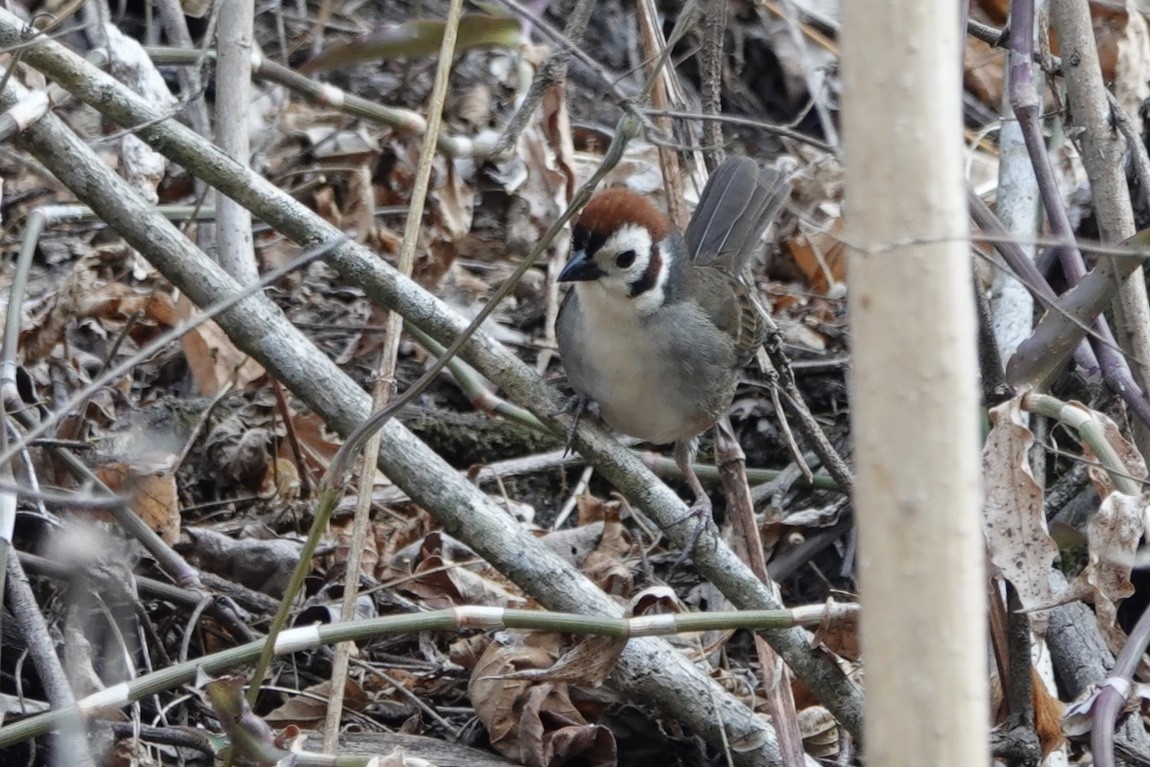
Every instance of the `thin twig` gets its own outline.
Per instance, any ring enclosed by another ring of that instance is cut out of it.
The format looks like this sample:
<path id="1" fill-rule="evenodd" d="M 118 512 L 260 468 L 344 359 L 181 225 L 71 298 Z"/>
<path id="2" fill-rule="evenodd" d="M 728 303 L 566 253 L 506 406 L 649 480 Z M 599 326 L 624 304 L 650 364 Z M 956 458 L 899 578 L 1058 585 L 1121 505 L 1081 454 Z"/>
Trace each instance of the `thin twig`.
<path id="1" fill-rule="evenodd" d="M 434 150 L 440 130 L 463 4 L 462 0 L 452 0 L 446 17 L 435 79 L 429 103 L 426 133 L 413 187 L 397 269 L 404 277 L 411 277 L 435 156 Z M 375 465 L 382 433 L 376 430 L 367 442 L 358 485 L 358 495 L 339 619 L 345 623 L 354 619 L 359 589 L 361 563 L 369 527 L 371 507 L 371 491 L 375 483 Z M 351 648 L 349 642 L 336 645 L 331 677 L 332 690 L 326 715 L 324 733 L 324 750 L 330 754 L 337 751 Z M 385 408 L 393 395 L 396 368 L 404 317 L 392 309 L 388 314 L 386 339 L 380 354 L 379 373 L 373 393 L 373 408 Z M 295 595 L 288 593 L 284 599 L 290 603 Z M 317 528 L 312 533 L 320 536 L 324 531 Z M 255 695 L 249 692 L 249 699 L 254 703 Z"/>
<path id="2" fill-rule="evenodd" d="M 525 129 L 547 90 L 560 85 L 565 81 L 573 52 L 581 45 L 594 5 L 593 0 L 578 0 L 568 19 L 563 31 L 563 37 L 567 44 L 560 47 L 544 64 L 536 74 L 526 95 L 500 135 L 493 154 L 497 158 L 509 155 L 520 135 Z"/>

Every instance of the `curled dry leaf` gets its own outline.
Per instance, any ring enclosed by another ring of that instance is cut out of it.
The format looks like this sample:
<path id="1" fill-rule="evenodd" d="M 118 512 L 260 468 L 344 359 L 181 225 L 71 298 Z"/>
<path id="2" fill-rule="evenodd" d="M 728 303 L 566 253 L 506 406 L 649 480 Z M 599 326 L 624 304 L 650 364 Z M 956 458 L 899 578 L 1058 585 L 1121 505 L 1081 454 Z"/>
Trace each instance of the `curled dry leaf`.
<path id="1" fill-rule="evenodd" d="M 462 562 L 456 562 L 448 558 L 445 550 L 436 534 L 428 536 L 413 569 L 413 576 L 402 588 L 423 599 L 428 605 L 440 608 L 463 604 L 509 607 L 521 607 L 527 603 L 524 598 L 512 592 L 500 582 L 470 570 L 466 565 L 475 565 L 475 555 L 466 556 Z"/>
<path id="2" fill-rule="evenodd" d="M 1062 720 L 1062 732 L 1067 736 L 1073 738 L 1085 736 L 1093 729 L 1093 708 L 1099 692 L 1097 686 L 1091 685 L 1084 689 L 1066 708 Z"/>
<path id="3" fill-rule="evenodd" d="M 356 543 L 353 537 L 354 521 L 354 515 L 342 515 L 337 518 L 333 518 L 329 526 L 329 533 L 335 540 L 335 550 L 332 555 L 331 560 L 332 564 L 339 564 L 341 568 L 347 564 L 352 548 Z M 378 538 L 374 535 L 369 534 L 358 544 L 361 550 L 360 571 L 361 575 L 374 578 L 379 566 L 379 553 L 377 547 Z"/>
<path id="4" fill-rule="evenodd" d="M 101 767 L 160 767 L 161 762 L 153 756 L 153 745 L 138 738 L 124 738 L 117 741 L 113 747 L 101 754 Z"/>
<path id="5" fill-rule="evenodd" d="M 411 513 L 392 513 L 381 515 L 379 519 L 372 527 L 379 559 L 379 568 L 375 576 L 381 583 L 408 576 L 412 571 L 419 549 L 418 542 L 428 535 L 438 523 L 425 511 L 410 505 Z"/>
<path id="6" fill-rule="evenodd" d="M 604 592 L 618 598 L 626 598 L 632 591 L 634 584 L 634 577 L 629 567 L 616 556 L 599 551 L 595 551 L 588 556 L 582 568 L 582 572 Z"/>
<path id="7" fill-rule="evenodd" d="M 990 561 L 995 569 L 1015 586 L 1024 609 L 1030 611 L 1055 605 L 1059 599 L 1052 588 L 1049 573 L 1058 550 L 1047 529 L 1043 506 L 1043 492 L 1033 475 L 1029 464 L 1028 451 L 1033 442 L 1033 435 L 1023 423 L 1019 399 L 1015 398 L 990 410 L 992 427 L 982 450 L 982 472 L 984 480 L 983 523 Z M 1048 619 L 1041 613 L 1030 612 L 1031 628 L 1040 636 L 1044 634 Z"/>
<path id="8" fill-rule="evenodd" d="M 459 245 L 471 230 L 475 200 L 474 186 L 462 168 L 462 161 L 443 161 L 445 168 L 437 176 L 440 183 L 430 191 L 428 212 L 431 224 L 426 231 L 430 241 L 426 256 L 417 260 L 415 277 L 425 285 L 435 285 L 454 262 L 459 250 Z"/>
<path id="9" fill-rule="evenodd" d="M 175 454 L 143 454 L 134 457 L 130 462 L 114 462 L 95 468 L 95 475 L 115 493 L 129 493 L 131 509 L 168 544 L 174 544 L 179 538 L 181 519 L 175 472 L 177 467 Z"/>
<path id="10" fill-rule="evenodd" d="M 84 633 L 81 619 L 76 615 L 70 617 L 64 627 L 63 656 L 64 667 L 68 682 L 78 699 L 106 689 L 107 685 L 103 682 L 95 667 L 96 656 L 99 655 Z M 115 719 L 120 720 L 123 715 L 116 711 Z"/>
<path id="11" fill-rule="evenodd" d="M 271 540 L 241 539 L 237 540 L 208 529 L 189 528 L 185 532 L 189 540 L 187 558 L 191 564 L 243 585 L 274 597 L 281 596 L 300 557 L 301 546 L 300 542 L 281 539 Z"/>
<path id="12" fill-rule="evenodd" d="M 435 767 L 432 762 L 416 757 L 409 757 L 404 748 L 397 746 L 390 753 L 380 756 L 373 757 L 368 766 L 369 767 Z"/>
<path id="13" fill-rule="evenodd" d="M 568 101 L 565 88 L 556 87 L 546 90 L 541 103 L 542 111 L 541 125 L 545 139 L 553 154 L 554 169 L 565 181 L 564 186 L 555 185 L 556 201 L 560 205 L 574 196 L 576 180 L 574 145 L 568 108 Z"/>
<path id="14" fill-rule="evenodd" d="M 254 491 L 262 484 L 268 472 L 271 458 L 267 449 L 272 438 L 265 428 L 251 428 L 240 415 L 232 415 L 215 427 L 205 440 L 204 457 L 212 474 L 218 478 L 218 485 L 221 492 L 226 492 L 237 484 L 249 491 Z"/>
<path id="15" fill-rule="evenodd" d="M 289 725 L 296 725 L 303 729 L 313 730 L 323 726 L 329 704 L 332 686 L 329 679 L 303 690 L 301 694 L 291 696 L 284 703 L 265 715 L 264 721 L 279 729 Z M 343 698 L 345 710 L 361 714 L 371 702 L 370 697 L 354 679 L 346 679 Z"/>
<path id="16" fill-rule="evenodd" d="M 364 243 L 377 241 L 374 199 L 374 192 L 371 181 L 371 168 L 365 164 L 360 164 L 347 175 L 347 184 L 346 199 L 343 212 L 343 230 L 354 237 L 357 242 Z"/>
<path id="17" fill-rule="evenodd" d="M 1144 459 L 1135 445 L 1122 435 L 1116 423 L 1103 413 L 1090 409 L 1085 405 L 1076 401 L 1071 404 L 1089 411 L 1094 420 L 1100 424 L 1107 441 L 1117 454 L 1121 461 L 1123 470 L 1135 480 L 1143 480 L 1147 478 L 1147 467 Z M 1115 490 L 1112 479 L 1095 458 L 1088 445 L 1084 441 L 1083 446 L 1084 453 L 1091 459 L 1087 466 L 1088 473 L 1100 498 L 1105 498 Z"/>
<path id="18" fill-rule="evenodd" d="M 121 164 L 124 177 L 144 199 L 153 204 L 159 201 L 158 187 L 163 180 L 167 169 L 167 159 L 134 135 L 128 134 L 121 139 Z"/>
<path id="19" fill-rule="evenodd" d="M 592 636 L 581 639 L 550 666 L 542 669 L 527 669 L 505 675 L 505 680 L 518 679 L 554 682 L 564 682 L 590 688 L 601 686 L 614 668 L 626 644 L 626 639 Z"/>
<path id="20" fill-rule="evenodd" d="M 1101 630 L 1108 639 L 1111 649 L 1117 652 L 1125 640 L 1125 635 L 1116 624 L 1117 602 L 1134 592 L 1129 576 L 1135 561 L 1139 543 L 1147 530 L 1147 521 L 1150 517 L 1150 495 L 1132 496 L 1117 493 L 1112 478 L 1095 459 L 1086 468 L 1098 495 L 1103 499 L 1098 511 L 1091 519 L 1087 531 L 1089 560 L 1087 565 L 1071 586 L 1073 592 L 1094 603 Z M 1091 410 L 1091 415 L 1102 427 L 1106 440 L 1118 456 L 1126 474 L 1140 482 L 1147 477 L 1147 464 L 1135 445 L 1123 436 L 1114 421 L 1102 413 Z M 1083 442 L 1084 452 L 1089 459 L 1094 457 L 1087 443 Z M 1086 408 L 1083 404 L 1075 402 L 1076 406 Z"/>
<path id="21" fill-rule="evenodd" d="M 1140 540 L 1144 532 L 1144 516 L 1150 509 L 1150 493 L 1134 497 L 1111 492 L 1102 502 L 1088 524 L 1088 562 L 1071 586 L 1073 592 L 1094 603 L 1099 625 L 1113 652 L 1118 652 L 1125 641 L 1125 635 L 1116 623 L 1117 603 L 1134 592 L 1130 577 Z"/>
<path id="22" fill-rule="evenodd" d="M 786 512 L 781 520 L 781 524 L 792 527 L 805 528 L 822 528 L 834 525 L 841 519 L 845 506 L 844 500 L 836 500 L 824 505 L 805 508 Z"/>
<path id="23" fill-rule="evenodd" d="M 274 496 L 281 501 L 290 502 L 297 500 L 301 489 L 301 482 L 299 473 L 294 462 L 285 458 L 279 457 L 270 463 L 257 491 L 258 495 L 262 497 Z"/>
<path id="24" fill-rule="evenodd" d="M 326 470 L 341 444 L 337 435 L 330 431 L 322 418 L 314 413 L 302 414 L 292 409 L 291 414 L 294 434 L 303 453 L 307 468 L 320 475 Z"/>
<path id="25" fill-rule="evenodd" d="M 671 614 L 676 614 L 686 611 L 673 590 L 665 586 L 653 586 L 642 590 L 631 599 L 626 609 L 626 615 L 631 616 Z"/>
<path id="26" fill-rule="evenodd" d="M 580 524 L 573 531 L 552 533 L 548 538 L 560 536 L 566 539 L 578 536 L 582 530 L 586 536 L 593 531 L 595 535 L 594 539 L 582 538 L 590 547 L 580 551 L 581 555 L 574 563 L 605 592 L 614 596 L 626 598 L 632 592 L 634 577 L 624 558 L 631 555 L 634 547 L 629 533 L 621 521 L 622 505 L 617 501 L 606 501 L 586 495 L 576 498 Z M 574 549 L 567 554 L 575 554 Z"/>
<path id="27" fill-rule="evenodd" d="M 292 624 L 299 626 L 307 626 L 315 624 L 327 625 L 341 622 L 342 608 L 342 580 L 337 583 L 329 583 L 300 610 Z M 378 611 L 371 594 L 361 592 L 356 597 L 351 620 L 358 621 L 378 617 Z M 358 649 L 353 642 L 351 648 L 351 657 L 356 658 L 361 657 Z M 346 573 L 346 568 L 341 568 L 336 572 L 340 578 Z M 330 580 L 334 575 L 330 570 L 327 574 Z M 365 587 L 371 584 L 364 584 L 360 587 Z M 338 586 L 337 590 L 331 587 Z"/>
<path id="28" fill-rule="evenodd" d="M 588 724 L 571 700 L 568 684 L 564 682 L 534 682 L 509 676 L 532 670 L 552 667 L 557 640 L 552 636 L 531 638 L 532 642 L 547 641 L 546 647 L 526 643 L 520 634 L 501 632 L 499 641 L 493 641 L 482 656 L 469 681 L 468 694 L 479 718 L 488 729 L 492 746 L 506 757 L 533 766 L 555 765 L 575 762 L 588 765 L 614 766 L 617 756 L 614 738 L 606 728 Z"/>
<path id="29" fill-rule="evenodd" d="M 589 555 L 594 551 L 597 544 L 602 539 L 605 523 L 600 521 L 557 530 L 548 533 L 538 541 L 562 558 L 574 567 L 581 567 Z"/>
<path id="30" fill-rule="evenodd" d="M 494 115 L 492 107 L 494 95 L 491 87 L 483 82 L 475 82 L 464 93 L 460 94 L 453 106 L 457 118 L 473 131 L 491 127 Z"/>
<path id="31" fill-rule="evenodd" d="M 450 661 L 468 670 L 474 670 L 491 640 L 485 635 L 478 634 L 472 636 L 462 637 L 452 642 L 449 647 L 448 654 Z"/>
<path id="32" fill-rule="evenodd" d="M 316 189 L 312 194 L 312 204 L 318 215 L 338 229 L 343 229 L 342 210 L 338 204 L 334 187 L 328 185 Z"/>

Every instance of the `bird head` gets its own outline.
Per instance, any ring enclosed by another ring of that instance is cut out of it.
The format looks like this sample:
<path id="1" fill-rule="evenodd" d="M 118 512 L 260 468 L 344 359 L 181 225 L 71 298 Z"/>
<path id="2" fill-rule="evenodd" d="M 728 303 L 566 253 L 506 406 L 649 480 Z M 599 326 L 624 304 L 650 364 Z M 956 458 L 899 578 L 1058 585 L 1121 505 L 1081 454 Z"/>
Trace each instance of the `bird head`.
<path id="1" fill-rule="evenodd" d="M 572 255 L 559 276 L 559 280 L 585 284 L 584 290 L 600 290 L 613 300 L 630 302 L 638 313 L 644 314 L 659 307 L 664 301 L 671 267 L 683 252 L 679 236 L 673 231 L 667 218 L 644 196 L 624 188 L 612 188 L 596 194 L 584 209 L 573 229 Z"/>

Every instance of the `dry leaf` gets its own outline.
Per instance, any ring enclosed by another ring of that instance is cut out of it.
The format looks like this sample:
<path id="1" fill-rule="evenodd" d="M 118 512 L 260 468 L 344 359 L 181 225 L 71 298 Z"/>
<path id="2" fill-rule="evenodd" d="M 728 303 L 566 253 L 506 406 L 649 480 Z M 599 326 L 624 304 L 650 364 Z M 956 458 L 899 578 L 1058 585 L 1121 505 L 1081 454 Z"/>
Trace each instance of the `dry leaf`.
<path id="1" fill-rule="evenodd" d="M 993 408 L 990 412 L 992 427 L 981 452 L 984 483 L 983 523 L 990 561 L 997 570 L 1015 586 L 1024 609 L 1029 610 L 1053 606 L 1058 601 L 1048 574 L 1059 549 L 1048 533 L 1044 514 L 1042 489 L 1034 478 L 1029 464 L 1028 451 L 1033 442 L 1033 435 L 1023 423 L 1019 397 Z M 1031 627 L 1038 636 L 1043 636 L 1048 619 L 1041 613 L 1030 613 Z"/>
<path id="2" fill-rule="evenodd" d="M 289 503 L 298 499 L 301 488 L 301 480 L 294 461 L 281 457 L 277 457 L 270 463 L 257 491 L 258 496 L 268 497 L 273 495 L 280 500 Z"/>
<path id="3" fill-rule="evenodd" d="M 104 767 L 159 767 L 162 763 L 154 757 L 152 746 L 136 738 L 125 738 L 117 741 L 112 748 L 102 754 L 100 764 Z"/>
<path id="4" fill-rule="evenodd" d="M 567 683 L 546 682 L 533 684 L 524 680 L 508 679 L 506 675 L 533 669 L 542 669 L 552 666 L 554 641 L 551 649 L 522 643 L 522 635 L 504 632 L 500 634 L 504 641 L 490 644 L 472 674 L 468 688 L 468 694 L 477 715 L 487 728 L 493 747 L 506 757 L 533 766 L 557 765 L 573 762 L 614 767 L 617 755 L 614 739 L 609 730 L 587 723 L 571 701 Z"/>
<path id="5" fill-rule="evenodd" d="M 222 391 L 231 384 L 242 389 L 265 375 L 264 369 L 254 359 L 239 351 L 214 321 L 205 321 L 181 337 L 181 343 L 199 393 L 205 396 L 214 396 Z M 180 306 L 184 316 L 191 317 L 196 311 L 186 298 L 181 297 Z"/>
<path id="6" fill-rule="evenodd" d="M 247 538 L 237 540 L 208 529 L 190 527 L 184 531 L 190 543 L 190 552 L 186 555 L 191 564 L 248 587 L 278 598 L 287 586 L 291 574 L 299 558 L 302 546 L 299 542 L 282 539 L 264 540 Z"/>
<path id="7" fill-rule="evenodd" d="M 549 532 L 538 541 L 574 567 L 580 567 L 601 539 L 603 534 L 605 522 L 594 522 L 589 524 L 580 524 L 575 527 L 565 528 Z M 576 500 L 578 504 L 583 496 Z"/>
<path id="8" fill-rule="evenodd" d="M 168 544 L 174 544 L 179 538 L 181 519 L 175 472 L 177 467 L 175 454 L 143 454 L 132 458 L 130 462 L 117 462 L 106 464 L 95 469 L 96 476 L 115 493 L 129 493 L 131 509 Z"/>
<path id="9" fill-rule="evenodd" d="M 806 279 L 807 283 L 814 292 L 824 294 L 845 282 L 847 262 L 845 245 L 836 235 L 842 232 L 844 226 L 841 217 L 832 222 L 828 231 L 814 230 L 801 232 L 786 240 L 785 246 L 795 265 Z"/>
<path id="10" fill-rule="evenodd" d="M 1048 692 L 1046 684 L 1036 669 L 1032 665 L 1032 678 L 1033 704 L 1035 712 L 1035 730 L 1039 739 L 1043 759 L 1055 750 L 1063 747 L 1066 743 L 1061 726 L 1064 709 L 1064 704 Z"/>
<path id="11" fill-rule="evenodd" d="M 268 723 L 278 728 L 290 725 L 296 725 L 303 729 L 317 729 L 323 726 L 328 708 L 331 691 L 331 680 L 327 680 L 307 688 L 301 694 L 290 697 L 282 704 L 263 717 Z M 345 685 L 343 700 L 345 711 L 362 713 L 371 702 L 370 698 L 356 681 L 348 678 Z"/>
<path id="12" fill-rule="evenodd" d="M 1072 592 L 1094 603 L 1100 627 L 1115 652 L 1121 649 L 1125 636 L 1116 623 L 1117 603 L 1134 592 L 1130 577 L 1140 539 L 1145 532 L 1144 516 L 1150 508 L 1150 493 L 1134 497 L 1111 492 L 1102 502 L 1098 510 L 1091 518 L 1087 528 L 1088 548 L 1088 563 L 1071 586 Z"/>
<path id="13" fill-rule="evenodd" d="M 965 54 L 963 58 L 964 86 L 982 103 L 996 108 L 1001 104 L 1004 85 L 1004 76 L 1006 57 L 1006 51 L 1002 48 L 995 48 L 980 39 L 968 34 L 965 38 Z"/>
<path id="14" fill-rule="evenodd" d="M 373 240 L 377 237 L 375 231 L 376 227 L 374 197 L 374 190 L 371 180 L 371 169 L 367 163 L 359 163 L 347 177 L 347 191 L 343 214 L 344 224 L 342 228 L 350 234 L 354 234 L 356 241 L 363 244 Z"/>
<path id="15" fill-rule="evenodd" d="M 450 548 L 444 545 L 447 538 L 432 534 L 427 536 L 413 569 L 412 577 L 403 585 L 404 589 L 418 596 L 431 606 L 443 608 L 461 604 L 485 605 L 507 607 L 522 607 L 527 603 L 524 598 L 512 592 L 503 584 L 461 565 L 474 563 L 475 555 L 463 547 L 463 562 L 457 564 L 450 557 Z"/>
<path id="16" fill-rule="evenodd" d="M 173 108 L 176 103 L 162 76 L 140 43 L 136 40 L 127 36 L 113 24 L 105 24 L 104 29 L 109 49 L 115 52 L 108 62 L 112 75 L 123 82 L 154 106 L 163 109 Z M 121 139 L 121 164 L 124 177 L 133 188 L 150 203 L 156 203 L 159 199 L 157 189 L 166 172 L 167 161 L 164 156 L 150 147 L 130 132 Z"/>
<path id="17" fill-rule="evenodd" d="M 542 669 L 530 669 L 506 674 L 504 678 L 568 683 L 591 688 L 601 686 L 614 668 L 627 643 L 627 639 L 619 638 L 590 636 L 581 639 L 550 666 Z"/>
<path id="18" fill-rule="evenodd" d="M 353 541 L 354 515 L 341 515 L 338 519 L 334 518 L 329 526 L 331 536 L 335 542 L 335 550 L 330 559 L 333 564 L 346 565 L 350 554 Z M 377 538 L 369 532 L 360 545 L 361 550 L 360 573 L 373 579 L 380 561 L 376 546 Z"/>
<path id="19" fill-rule="evenodd" d="M 1071 404 L 1088 411 L 1102 427 L 1106 440 L 1118 455 L 1124 471 L 1135 480 L 1143 480 L 1147 478 L 1147 467 L 1145 461 L 1135 445 L 1124 437 L 1115 422 L 1103 413 L 1091 409 L 1079 402 L 1072 401 Z M 1084 442 L 1083 449 L 1090 461 L 1086 467 L 1100 499 L 1115 491 L 1114 485 L 1108 473 L 1096 459 L 1088 444 Z"/>
<path id="20" fill-rule="evenodd" d="M 417 254 L 413 275 L 424 286 L 437 285 L 454 263 L 460 249 L 460 245 L 471 230 L 475 200 L 475 191 L 464 171 L 462 161 L 445 161 L 440 158 L 436 163 L 443 163 L 445 169 L 436 175 L 440 182 L 428 195 L 427 224 L 420 237 L 426 237 L 429 243 L 422 253 Z"/>
<path id="21" fill-rule="evenodd" d="M 216 478 L 218 490 L 222 493 L 231 490 L 236 484 L 253 493 L 261 484 L 269 470 L 271 459 L 269 452 L 270 434 L 265 428 L 251 427 L 247 420 L 238 413 L 225 419 L 215 426 L 204 440 L 203 455 L 207 472 Z"/>

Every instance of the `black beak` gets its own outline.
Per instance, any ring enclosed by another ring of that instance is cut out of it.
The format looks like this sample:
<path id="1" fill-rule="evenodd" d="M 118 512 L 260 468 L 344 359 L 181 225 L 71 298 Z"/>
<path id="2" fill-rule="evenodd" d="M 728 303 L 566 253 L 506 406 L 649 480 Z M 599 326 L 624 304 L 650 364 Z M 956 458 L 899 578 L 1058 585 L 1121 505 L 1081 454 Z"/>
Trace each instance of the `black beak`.
<path id="1" fill-rule="evenodd" d="M 590 258 L 585 249 L 578 249 L 572 255 L 557 279 L 562 282 L 589 281 L 598 279 L 604 275 L 602 269 Z"/>

